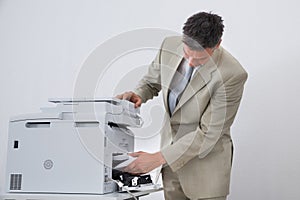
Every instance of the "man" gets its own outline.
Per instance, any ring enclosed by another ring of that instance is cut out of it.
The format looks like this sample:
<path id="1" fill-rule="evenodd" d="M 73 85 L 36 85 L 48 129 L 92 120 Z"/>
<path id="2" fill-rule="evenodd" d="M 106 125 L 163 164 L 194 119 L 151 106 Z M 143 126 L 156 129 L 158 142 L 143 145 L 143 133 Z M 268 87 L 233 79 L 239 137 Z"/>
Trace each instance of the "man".
<path id="1" fill-rule="evenodd" d="M 175 200 L 194 199 L 225 200 L 229 192 L 230 175 L 232 162 L 233 146 L 230 134 L 230 129 L 238 109 L 247 75 L 245 71 L 236 59 L 220 46 L 224 27 L 222 18 L 216 14 L 201 12 L 190 17 L 183 26 L 183 37 L 169 37 L 164 40 L 157 56 L 149 67 L 146 75 L 142 78 L 134 91 L 124 93 L 116 97 L 129 100 L 137 107 L 156 96 L 161 91 L 163 96 L 166 113 L 161 134 L 161 150 L 153 154 L 142 152 L 131 153 L 138 158 L 124 169 L 130 173 L 141 174 L 146 173 L 162 165 L 162 173 L 165 199 Z"/>

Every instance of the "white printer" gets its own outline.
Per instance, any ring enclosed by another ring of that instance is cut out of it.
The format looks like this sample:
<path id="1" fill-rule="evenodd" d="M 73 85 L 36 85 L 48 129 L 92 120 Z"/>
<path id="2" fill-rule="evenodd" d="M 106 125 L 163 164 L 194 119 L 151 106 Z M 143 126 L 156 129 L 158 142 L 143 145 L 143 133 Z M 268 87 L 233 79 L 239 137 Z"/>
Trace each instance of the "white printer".
<path id="1" fill-rule="evenodd" d="M 41 113 L 16 116 L 10 119 L 9 128 L 9 135 L 6 172 L 6 184 L 7 192 L 12 193 L 44 193 L 101 194 L 113 192 L 117 190 L 117 186 L 112 180 L 113 157 L 118 156 L 125 153 L 134 151 L 134 136 L 132 132 L 128 127 L 139 127 L 143 124 L 139 114 L 139 109 L 134 108 L 134 104 L 128 101 L 115 99 L 50 99 L 49 101 L 56 104 L 56 107 L 41 108 Z"/>

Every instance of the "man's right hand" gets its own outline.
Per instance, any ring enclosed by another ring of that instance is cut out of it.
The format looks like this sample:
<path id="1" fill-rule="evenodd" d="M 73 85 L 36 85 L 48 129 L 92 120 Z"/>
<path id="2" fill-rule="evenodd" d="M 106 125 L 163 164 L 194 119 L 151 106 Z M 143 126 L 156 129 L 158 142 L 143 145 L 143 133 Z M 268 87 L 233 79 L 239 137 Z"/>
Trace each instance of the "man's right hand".
<path id="1" fill-rule="evenodd" d="M 120 99 L 127 100 L 135 104 L 135 108 L 140 107 L 142 103 L 142 100 L 140 96 L 131 91 L 127 92 L 126 92 L 122 94 L 116 96 L 116 98 Z"/>

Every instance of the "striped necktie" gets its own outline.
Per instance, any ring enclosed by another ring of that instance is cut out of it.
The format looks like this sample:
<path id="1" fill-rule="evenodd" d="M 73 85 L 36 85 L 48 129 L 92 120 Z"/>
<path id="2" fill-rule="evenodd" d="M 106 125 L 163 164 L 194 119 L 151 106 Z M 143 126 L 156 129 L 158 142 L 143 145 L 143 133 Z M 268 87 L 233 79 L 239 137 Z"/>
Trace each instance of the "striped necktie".
<path id="1" fill-rule="evenodd" d="M 169 106 L 169 110 L 171 114 L 174 112 L 175 108 L 179 101 L 181 96 L 187 85 L 188 84 L 191 77 L 193 71 L 193 67 L 184 64 L 180 67 L 182 68 L 177 70 L 173 78 L 172 82 L 170 86 L 169 94 L 168 99 Z"/>

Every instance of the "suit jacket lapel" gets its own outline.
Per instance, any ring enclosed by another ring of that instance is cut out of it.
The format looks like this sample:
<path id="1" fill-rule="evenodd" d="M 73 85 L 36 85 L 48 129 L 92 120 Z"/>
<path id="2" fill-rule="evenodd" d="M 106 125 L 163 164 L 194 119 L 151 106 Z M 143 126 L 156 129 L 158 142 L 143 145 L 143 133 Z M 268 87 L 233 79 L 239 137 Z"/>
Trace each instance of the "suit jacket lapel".
<path id="1" fill-rule="evenodd" d="M 173 113 L 173 114 L 181 107 L 193 96 L 207 84 L 211 79 L 211 73 L 216 70 L 217 70 L 217 64 L 218 64 L 222 49 L 220 48 L 216 50 L 211 58 L 206 64 L 196 71 L 190 82 L 187 86 L 180 99 Z"/>
<path id="2" fill-rule="evenodd" d="M 166 66 L 163 66 L 165 78 L 161 79 L 165 81 L 162 83 L 163 91 L 163 95 L 165 107 L 166 107 L 168 112 L 169 112 L 168 99 L 168 93 L 170 86 L 172 80 L 179 66 L 183 59 L 183 44 L 182 44 L 180 45 L 179 45 L 175 52 L 167 52 L 174 54 Z"/>

